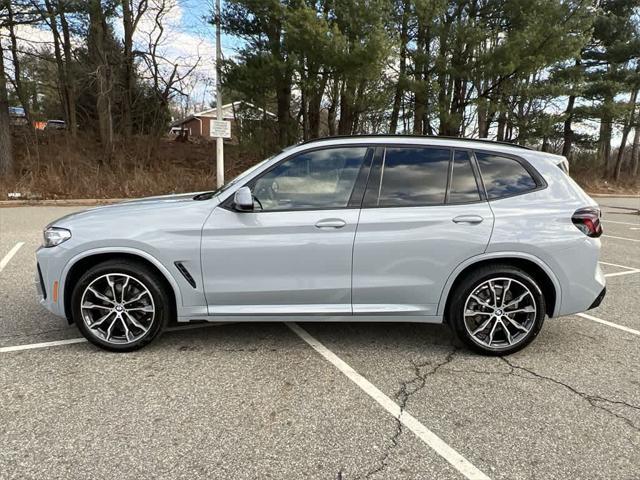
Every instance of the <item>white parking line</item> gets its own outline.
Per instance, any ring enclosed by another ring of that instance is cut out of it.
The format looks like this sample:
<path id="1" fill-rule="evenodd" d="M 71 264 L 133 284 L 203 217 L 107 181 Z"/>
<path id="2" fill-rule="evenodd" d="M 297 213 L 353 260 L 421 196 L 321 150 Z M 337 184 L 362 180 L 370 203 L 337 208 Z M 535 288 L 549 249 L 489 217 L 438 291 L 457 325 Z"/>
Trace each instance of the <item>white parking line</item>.
<path id="1" fill-rule="evenodd" d="M 38 343 L 6 347 L 0 347 L 0 353 L 5 353 L 49 347 L 87 342 L 87 340 L 83 338 L 73 338 L 70 339 L 55 341 Z"/>
<path id="2" fill-rule="evenodd" d="M 611 277 L 622 276 L 631 274 L 640 273 L 640 270 L 631 270 L 629 271 L 617 272 L 605 274 L 604 277 L 608 278 Z"/>
<path id="3" fill-rule="evenodd" d="M 625 269 L 630 270 L 639 270 L 638 268 L 634 267 L 627 266 L 619 264 L 611 263 L 609 262 L 599 261 L 599 263 L 604 265 L 616 267 Z"/>
<path id="4" fill-rule="evenodd" d="M 630 267 L 618 264 L 611 263 L 600 261 L 599 263 L 603 265 L 611 266 L 627 270 L 628 271 L 608 273 L 603 276 L 608 277 L 612 277 L 625 275 L 637 273 L 640 273 L 640 269 L 634 267 Z"/>
<path id="5" fill-rule="evenodd" d="M 602 237 L 610 238 L 615 239 L 624 240 L 634 242 L 640 242 L 640 239 L 635 239 L 624 237 L 615 236 L 609 235 L 602 235 Z"/>
<path id="6" fill-rule="evenodd" d="M 27 350 L 43 348 L 87 342 L 86 338 L 73 338 L 70 339 L 55 341 L 21 345 L 6 347 L 0 347 L 0 353 L 7 353 Z M 181 326 L 167 328 L 164 332 L 177 332 L 202 328 L 221 326 L 230 324 L 232 322 L 214 322 L 201 324 Z"/>
<path id="7" fill-rule="evenodd" d="M 640 222 L 633 223 L 629 222 L 614 221 L 612 220 L 601 219 L 602 222 L 617 224 L 635 226 L 640 226 Z"/>
<path id="8" fill-rule="evenodd" d="M 0 261 L 0 273 L 13 257 L 24 244 L 24 242 L 18 242 Z"/>
<path id="9" fill-rule="evenodd" d="M 296 334 L 358 386 L 389 413 L 417 436 L 421 440 L 447 461 L 457 470 L 468 479 L 489 480 L 489 477 L 482 472 L 425 426 L 375 386 L 351 367 L 339 357 L 298 325 L 294 323 L 289 322 L 285 324 Z"/>
<path id="10" fill-rule="evenodd" d="M 621 325 L 601 319 L 585 313 L 577 313 L 576 315 L 580 317 L 608 326 L 639 336 L 640 336 L 640 331 Z"/>

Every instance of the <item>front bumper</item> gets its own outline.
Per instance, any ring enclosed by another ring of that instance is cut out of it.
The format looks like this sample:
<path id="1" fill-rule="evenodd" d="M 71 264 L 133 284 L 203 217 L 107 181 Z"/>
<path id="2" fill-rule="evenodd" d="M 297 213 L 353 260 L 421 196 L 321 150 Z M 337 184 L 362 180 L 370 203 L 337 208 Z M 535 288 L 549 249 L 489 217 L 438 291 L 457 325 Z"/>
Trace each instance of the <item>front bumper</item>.
<path id="1" fill-rule="evenodd" d="M 67 251 L 59 246 L 50 248 L 40 247 L 36 252 L 37 265 L 35 282 L 40 304 L 52 313 L 58 316 L 65 316 L 64 306 L 62 273 L 67 262 Z"/>

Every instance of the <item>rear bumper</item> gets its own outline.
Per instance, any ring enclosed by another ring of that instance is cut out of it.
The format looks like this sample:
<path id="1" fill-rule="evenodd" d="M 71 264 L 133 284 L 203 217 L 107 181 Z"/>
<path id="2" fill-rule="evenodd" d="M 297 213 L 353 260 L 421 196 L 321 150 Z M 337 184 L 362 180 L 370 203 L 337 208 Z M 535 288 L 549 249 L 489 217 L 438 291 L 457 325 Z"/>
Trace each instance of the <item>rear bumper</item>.
<path id="1" fill-rule="evenodd" d="M 603 300 L 606 283 L 604 275 L 599 264 L 600 244 L 600 239 L 587 238 L 568 249 L 563 250 L 554 255 L 554 259 L 557 263 L 553 269 L 558 277 L 561 287 L 561 297 L 560 308 L 556 311 L 554 316 L 564 316 L 586 311 L 593 308 Z"/>
<path id="2" fill-rule="evenodd" d="M 606 294 L 606 286 L 605 286 L 600 293 L 589 307 L 588 309 L 590 310 L 596 308 L 600 305 Z"/>

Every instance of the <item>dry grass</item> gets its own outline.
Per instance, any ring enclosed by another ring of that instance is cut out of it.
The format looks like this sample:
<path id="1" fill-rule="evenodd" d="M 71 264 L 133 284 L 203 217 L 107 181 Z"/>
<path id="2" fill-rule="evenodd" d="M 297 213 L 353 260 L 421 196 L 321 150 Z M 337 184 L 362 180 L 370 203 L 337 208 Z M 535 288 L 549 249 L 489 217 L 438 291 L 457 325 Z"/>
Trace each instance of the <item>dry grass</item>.
<path id="1" fill-rule="evenodd" d="M 101 161 L 103 153 L 100 145 L 91 137 L 72 138 L 63 132 L 38 132 L 35 137 L 27 131 L 15 131 L 14 136 L 16 163 L 15 173 L 12 177 L 0 178 L 0 200 L 7 200 L 9 192 L 18 192 L 26 199 L 131 198 L 172 193 L 210 190 L 215 184 L 215 146 L 214 142 L 181 143 L 168 139 L 152 140 L 148 137 L 139 137 L 117 143 L 114 154 L 109 162 Z M 640 179 L 626 178 L 615 184 L 604 179 L 598 167 L 591 166 L 592 159 L 582 158 L 572 165 L 572 175 L 588 192 L 599 193 L 638 194 L 640 190 Z M 225 178 L 230 179 L 261 159 L 259 155 L 243 153 L 239 146 L 225 145 Z"/>
<path id="2" fill-rule="evenodd" d="M 590 193 L 609 194 L 640 195 L 640 179 L 628 177 L 624 178 L 617 182 L 603 178 L 599 171 L 582 170 L 571 171 L 571 175 L 584 190 Z"/>
<path id="3" fill-rule="evenodd" d="M 110 162 L 101 161 L 104 157 L 100 145 L 91 138 L 73 138 L 61 132 L 38 132 L 36 139 L 27 132 L 18 132 L 14 135 L 16 160 L 15 173 L 12 177 L 0 178 L 0 200 L 6 200 L 9 192 L 20 192 L 25 199 L 114 198 L 137 197 L 183 192 L 210 190 L 215 184 L 215 144 L 209 142 L 197 143 L 179 143 L 169 139 L 161 139 L 152 141 L 148 138 L 134 138 L 127 142 L 118 142 Z M 225 149 L 225 175 L 228 180 L 260 159 L 241 154 L 237 146 L 227 145 Z"/>

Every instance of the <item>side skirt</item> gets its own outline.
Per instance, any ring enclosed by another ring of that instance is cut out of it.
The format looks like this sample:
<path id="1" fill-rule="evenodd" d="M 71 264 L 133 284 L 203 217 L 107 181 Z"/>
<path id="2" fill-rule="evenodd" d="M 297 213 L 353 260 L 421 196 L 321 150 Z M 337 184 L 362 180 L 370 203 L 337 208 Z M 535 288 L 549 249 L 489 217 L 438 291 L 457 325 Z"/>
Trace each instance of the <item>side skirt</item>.
<path id="1" fill-rule="evenodd" d="M 300 315 L 293 314 L 289 315 L 263 315 L 201 316 L 179 316 L 177 320 L 180 323 L 195 322 L 199 321 L 214 322 L 280 322 L 284 321 L 291 322 L 368 322 L 372 323 L 385 322 L 393 322 L 414 323 L 437 324 L 443 323 L 443 317 L 438 315 L 431 316 L 415 315 Z"/>

